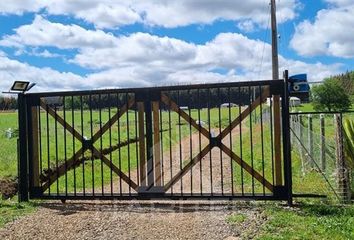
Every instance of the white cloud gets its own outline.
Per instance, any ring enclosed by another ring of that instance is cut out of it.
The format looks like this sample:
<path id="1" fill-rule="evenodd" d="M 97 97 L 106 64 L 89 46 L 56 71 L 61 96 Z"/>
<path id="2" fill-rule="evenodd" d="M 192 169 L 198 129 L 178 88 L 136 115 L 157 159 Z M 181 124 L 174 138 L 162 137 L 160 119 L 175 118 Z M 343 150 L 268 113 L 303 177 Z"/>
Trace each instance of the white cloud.
<path id="1" fill-rule="evenodd" d="M 20 48 L 14 52 L 14 55 L 17 56 L 23 55 L 25 54 L 31 56 L 41 57 L 46 58 L 60 58 L 65 59 L 65 56 L 59 54 L 53 53 L 47 50 L 48 49 L 41 50 L 36 47 L 28 50 L 24 47 L 22 47 Z"/>
<path id="2" fill-rule="evenodd" d="M 32 66 L 26 63 L 22 63 L 16 60 L 12 60 L 5 56 L 0 54 L 0 91 L 7 91 L 15 80 L 24 80 L 37 83 L 35 91 L 60 90 L 66 90 L 84 88 L 94 88 L 94 82 L 88 82 L 85 78 L 75 74 L 68 72 L 59 72 L 50 68 L 40 68 Z"/>
<path id="3" fill-rule="evenodd" d="M 239 4 L 232 0 L 221 0 L 217 1 L 211 0 L 172 0 L 168 1 L 160 0 L 141 1 L 135 0 L 133 5 L 140 13 L 144 13 L 144 22 L 149 25 L 154 25 L 168 27 L 184 26 L 197 23 L 210 24 L 217 20 L 247 20 L 265 26 L 269 17 L 269 1 L 251 0 L 245 1 Z M 297 5 L 297 0 L 283 0 L 278 5 L 278 10 L 279 22 L 283 22 L 294 18 Z"/>
<path id="4" fill-rule="evenodd" d="M 43 7 L 50 15 L 69 15 L 93 24 L 98 28 L 113 28 L 136 23 L 143 23 L 150 26 L 161 26 L 170 28 L 195 24 L 210 24 L 217 20 L 251 21 L 265 27 L 269 16 L 269 0 L 252 0 L 244 1 L 240 4 L 233 0 L 162 0 L 127 0 L 123 1 L 109 0 L 69 0 L 63 1 L 51 0 L 43 1 L 37 0 L 33 1 L 27 0 L 13 0 L 0 2 L 0 13 L 4 14 L 8 13 L 21 14 L 26 11 L 31 12 L 37 12 Z M 278 3 L 278 14 L 279 22 L 283 22 L 294 18 L 296 14 L 295 12 L 298 5 L 298 0 L 283 0 Z"/>
<path id="5" fill-rule="evenodd" d="M 353 1 L 351 0 L 327 0 L 325 1 L 331 4 L 333 4 L 340 7 L 341 6 L 345 6 L 352 5 L 353 3 Z"/>
<path id="6" fill-rule="evenodd" d="M 220 33 L 212 40 L 204 44 L 189 43 L 178 39 L 166 37 L 160 37 L 146 33 L 135 33 L 128 36 L 114 36 L 103 31 L 97 31 L 87 30 L 76 25 L 65 25 L 51 22 L 38 16 L 32 24 L 23 26 L 17 29 L 14 35 L 6 36 L 0 43 L 9 46 L 20 46 L 19 50 L 32 49 L 33 54 L 37 54 L 50 56 L 51 52 L 46 52 L 45 46 L 61 48 L 74 48 L 78 53 L 69 61 L 86 68 L 95 69 L 95 73 L 81 76 L 71 73 L 62 73 L 49 68 L 38 68 L 8 58 L 0 52 L 0 88 L 7 88 L 15 80 L 27 80 L 37 82 L 36 90 L 56 90 L 106 88 L 166 85 L 185 83 L 197 83 L 265 79 L 271 79 L 271 46 L 267 43 L 257 40 L 250 39 L 241 34 L 233 33 Z M 291 74 L 308 72 L 310 80 L 321 80 L 340 71 L 341 65 L 310 64 L 280 57 L 280 63 L 282 70 L 289 69 Z M 221 69 L 228 74 L 218 73 L 217 69 Z M 265 53 L 262 58 L 263 48 Z"/>
<path id="7" fill-rule="evenodd" d="M 47 6 L 47 10 L 50 14 L 63 15 L 72 15 L 78 18 L 94 24 L 97 28 L 112 28 L 135 23 L 141 21 L 141 16 L 130 6 L 132 1 L 128 0 L 123 1 L 105 0 L 94 0 L 90 1 L 84 0 L 66 1 L 48 0 L 46 4 Z"/>
<path id="8" fill-rule="evenodd" d="M 31 53 L 29 53 L 35 56 L 47 58 L 53 58 L 62 57 L 61 55 L 54 53 L 49 52 L 47 49 L 46 49 L 42 51 L 35 49 L 33 49 Z"/>
<path id="9" fill-rule="evenodd" d="M 347 58 L 354 58 L 354 34 L 353 36 L 354 28 L 354 4 L 351 0 L 351 4 L 346 4 L 348 1 L 331 0 L 331 2 L 335 2 L 339 5 L 342 4 L 348 6 L 344 7 L 327 9 L 319 11 L 314 22 L 313 23 L 307 20 L 304 21 L 297 26 L 295 33 L 290 43 L 291 47 L 296 50 L 300 54 L 306 56 L 326 55 Z"/>
<path id="10" fill-rule="evenodd" d="M 218 35 L 211 41 L 202 45 L 197 45 L 166 37 L 162 38 L 148 34 L 137 33 L 123 38 L 128 45 L 118 44 L 116 48 L 110 49 L 102 49 L 92 53 L 83 51 L 77 55 L 74 61 L 85 66 L 90 65 L 90 67 L 108 69 L 88 77 L 92 80 L 99 81 L 103 85 L 119 82 L 119 86 L 150 86 L 183 83 L 231 81 L 265 79 L 271 79 L 271 46 L 259 40 L 252 40 L 240 34 L 232 33 L 223 33 Z M 319 81 L 326 77 L 340 72 L 341 66 L 337 64 L 329 65 L 320 63 L 310 64 L 301 61 L 297 61 L 280 56 L 281 71 L 289 69 L 291 74 L 308 73 L 309 81 Z M 226 69 L 230 74 L 220 74 L 212 71 L 216 69 Z M 261 50 L 265 49 L 262 63 Z M 129 49 L 137 49 L 137 51 L 129 51 Z M 101 59 L 106 59 L 102 65 Z"/>
<path id="11" fill-rule="evenodd" d="M 255 29 L 255 25 L 253 21 L 249 20 L 243 20 L 245 21 L 240 21 L 237 25 L 237 27 L 241 30 L 245 32 L 253 32 Z"/>
<path id="12" fill-rule="evenodd" d="M 32 23 L 28 25 L 23 25 L 16 29 L 14 35 L 10 35 L 4 36 L 0 43 L 3 46 L 7 46 L 22 47 L 23 45 L 34 46 L 53 46 L 64 49 L 88 47 L 101 48 L 110 47 L 114 45 L 115 38 L 113 35 L 106 33 L 101 30 L 87 30 L 77 25 L 64 25 L 60 23 L 54 23 L 49 21 L 38 15 L 37 15 Z"/>
<path id="13" fill-rule="evenodd" d="M 101 49 L 87 48 L 83 48 L 80 52 L 72 61 L 82 66 L 94 68 L 100 68 L 123 67 L 129 65 L 143 64 L 147 67 L 154 67 L 168 65 L 172 68 L 176 68 L 180 62 L 185 66 L 189 60 L 193 59 L 195 55 L 195 45 L 176 39 L 165 37 L 159 37 L 144 33 L 135 33 L 129 36 L 123 36 L 116 39 L 116 46 L 109 48 Z"/>
<path id="14" fill-rule="evenodd" d="M 0 14 L 22 14 L 25 12 L 36 12 L 40 10 L 44 5 L 43 4 L 44 1 L 36 0 L 12 0 L 8 1 L 2 0 L 4 1 L 0 1 Z"/>

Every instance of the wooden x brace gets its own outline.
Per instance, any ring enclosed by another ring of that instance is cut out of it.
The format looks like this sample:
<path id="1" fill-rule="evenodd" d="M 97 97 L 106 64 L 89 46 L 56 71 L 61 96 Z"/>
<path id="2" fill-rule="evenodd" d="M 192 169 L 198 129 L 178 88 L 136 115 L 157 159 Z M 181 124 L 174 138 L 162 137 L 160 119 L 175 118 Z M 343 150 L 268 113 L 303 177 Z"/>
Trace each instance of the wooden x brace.
<path id="1" fill-rule="evenodd" d="M 130 99 L 127 103 L 102 126 L 91 138 L 91 145 L 90 150 L 92 150 L 93 154 L 98 157 L 120 177 L 131 187 L 135 190 L 137 190 L 138 185 L 127 176 L 117 167 L 92 145 L 121 117 L 121 116 L 128 111 L 129 108 L 132 107 L 135 101 L 134 99 Z M 55 182 L 58 178 L 62 176 L 70 169 L 79 165 L 80 164 L 79 157 L 86 151 L 82 146 L 73 156 L 66 161 L 67 162 L 56 169 L 56 170 L 51 172 L 47 181 L 43 184 L 42 189 L 44 191 L 49 188 L 51 184 Z M 60 116 L 51 108 L 44 102 L 40 99 L 40 106 L 44 109 L 58 122 L 83 144 L 85 140 L 83 136 L 78 132 Z"/>
<path id="2" fill-rule="evenodd" d="M 227 127 L 215 138 L 220 144 L 220 149 L 224 152 L 230 157 L 245 170 L 255 178 L 269 190 L 273 193 L 273 185 L 247 163 L 238 156 L 229 148 L 222 143 L 222 139 L 229 134 L 231 134 L 231 131 L 237 126 L 255 109 L 269 96 L 270 92 L 269 87 L 266 87 L 262 92 L 261 96 L 259 97 L 249 106 L 235 119 L 231 123 L 228 127 Z M 161 95 L 161 100 L 164 104 L 168 106 L 177 113 L 199 131 L 208 139 L 211 140 L 211 136 L 210 132 L 199 124 L 190 116 L 185 112 L 174 102 L 170 98 L 164 94 Z M 209 143 L 204 148 L 175 175 L 164 187 L 165 191 L 166 191 L 172 186 L 189 171 L 189 170 L 212 150 L 213 146 Z"/>

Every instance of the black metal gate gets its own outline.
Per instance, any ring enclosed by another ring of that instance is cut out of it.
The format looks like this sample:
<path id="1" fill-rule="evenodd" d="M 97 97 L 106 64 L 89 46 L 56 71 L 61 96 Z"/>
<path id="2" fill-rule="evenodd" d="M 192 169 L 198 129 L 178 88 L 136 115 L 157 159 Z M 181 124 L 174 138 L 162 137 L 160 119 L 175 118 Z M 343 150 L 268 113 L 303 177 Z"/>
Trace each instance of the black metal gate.
<path id="1" fill-rule="evenodd" d="M 20 199 L 25 201 L 29 198 L 54 199 L 149 199 L 155 198 L 176 199 L 204 198 L 209 199 L 223 198 L 228 199 L 243 198 L 285 200 L 292 201 L 291 180 L 287 75 L 284 80 L 259 81 L 163 87 L 66 92 L 32 93 L 19 95 L 19 121 L 20 125 L 19 152 Z M 282 98 L 281 107 L 271 100 L 276 98 Z"/>

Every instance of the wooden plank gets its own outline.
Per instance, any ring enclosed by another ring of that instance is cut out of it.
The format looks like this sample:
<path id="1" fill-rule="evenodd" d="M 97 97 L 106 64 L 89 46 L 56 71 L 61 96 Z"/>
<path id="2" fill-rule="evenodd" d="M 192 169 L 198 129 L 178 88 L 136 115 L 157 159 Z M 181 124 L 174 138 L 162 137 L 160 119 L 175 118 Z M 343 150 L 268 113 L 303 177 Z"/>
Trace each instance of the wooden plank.
<path id="1" fill-rule="evenodd" d="M 175 175 L 164 187 L 165 191 L 166 191 L 178 181 L 197 163 L 207 154 L 211 151 L 210 144 L 208 144 L 204 149 L 189 162 L 184 166 L 182 170 Z"/>
<path id="2" fill-rule="evenodd" d="M 162 182 L 161 175 L 161 157 L 160 136 L 160 132 L 159 107 L 159 103 L 158 101 L 154 101 L 152 102 L 153 120 L 153 152 L 154 164 L 155 186 L 161 186 Z"/>
<path id="3" fill-rule="evenodd" d="M 95 155 L 105 163 L 108 167 L 112 169 L 113 173 L 114 172 L 124 181 L 132 188 L 136 191 L 137 191 L 138 187 L 138 185 L 130 178 L 125 174 L 116 166 L 106 157 L 100 152 L 95 148 L 93 148 L 93 154 Z"/>
<path id="4" fill-rule="evenodd" d="M 230 157 L 252 176 L 257 180 L 269 190 L 272 192 L 273 192 L 273 185 L 268 181 L 260 174 L 255 170 L 248 164 L 239 157 L 232 151 L 226 146 L 222 143 L 221 144 L 221 148 L 223 152 L 224 152 Z"/>
<path id="5" fill-rule="evenodd" d="M 44 183 L 42 188 L 44 192 L 48 187 L 66 173 L 65 172 L 75 167 L 78 167 L 81 162 L 80 159 L 81 154 L 82 155 L 83 151 L 81 148 L 77 153 L 73 154 L 75 155 L 69 159 L 67 163 L 67 164 L 66 168 L 65 165 L 60 166 L 57 170 L 52 172 L 50 176 L 48 181 Z M 138 185 L 132 180 L 127 176 L 117 167 L 114 164 L 95 148 L 93 148 L 93 153 L 97 158 L 102 160 L 108 167 L 112 168 L 113 173 L 114 172 L 120 177 L 129 185 L 135 190 L 137 190 Z"/>
<path id="6" fill-rule="evenodd" d="M 138 122 L 139 142 L 139 153 L 140 165 L 139 163 L 140 185 L 142 186 L 146 186 L 146 158 L 145 147 L 145 143 L 144 116 L 144 102 L 137 102 L 138 114 Z"/>
<path id="7" fill-rule="evenodd" d="M 31 113 L 32 117 L 31 121 L 32 123 L 32 144 L 33 142 L 32 149 L 32 167 L 33 185 L 34 187 L 38 187 L 40 186 L 39 175 L 39 148 L 38 143 L 39 145 L 39 131 L 38 112 L 38 107 L 34 105 L 31 109 Z"/>
<path id="8" fill-rule="evenodd" d="M 64 128 L 72 134 L 79 140 L 82 142 L 83 140 L 83 138 L 80 133 L 75 130 L 69 123 L 65 122 L 63 118 L 55 112 L 55 110 L 50 107 L 44 102 L 41 99 L 40 102 L 40 106 L 46 111 L 55 119 L 57 120 L 57 122 L 61 124 Z"/>
<path id="9" fill-rule="evenodd" d="M 200 131 L 203 135 L 209 139 L 210 138 L 210 134 L 208 130 L 203 127 L 199 124 L 197 124 L 195 120 L 189 116 L 186 112 L 181 109 L 180 108 L 174 101 L 164 94 L 161 94 L 161 99 L 164 104 L 170 107 L 170 109 L 176 112 L 177 113 L 184 119 L 189 123 L 195 128 Z"/>
<path id="10" fill-rule="evenodd" d="M 280 96 L 278 95 L 274 95 L 273 98 L 273 115 L 274 121 L 273 119 L 274 128 L 273 126 L 274 136 L 274 157 L 275 177 L 275 186 L 282 186 L 282 171 L 281 144 L 281 123 L 280 102 Z"/>
<path id="11" fill-rule="evenodd" d="M 102 129 L 98 130 L 94 135 L 92 138 L 92 142 L 94 143 L 95 142 L 113 125 L 117 122 L 119 118 L 129 110 L 129 108 L 133 106 L 135 101 L 134 99 L 130 99 L 119 111 L 111 117 L 111 118 L 106 124 L 102 126 Z"/>
<path id="12" fill-rule="evenodd" d="M 77 167 L 80 162 L 79 158 L 81 157 L 84 151 L 81 147 L 71 158 L 67 160 L 67 164 L 66 165 L 64 164 L 59 167 L 55 170 L 50 173 L 49 178 L 43 185 L 42 187 L 43 191 L 44 191 L 49 188 L 50 185 L 55 182 L 58 178 L 62 176 L 68 171 L 74 167 Z"/>
<path id="13" fill-rule="evenodd" d="M 262 92 L 262 96 L 259 97 L 246 108 L 236 119 L 232 121 L 230 125 L 229 125 L 216 137 L 222 139 L 226 136 L 237 126 L 254 110 L 264 101 L 266 100 L 270 93 L 269 91 L 269 87 L 266 87 Z"/>

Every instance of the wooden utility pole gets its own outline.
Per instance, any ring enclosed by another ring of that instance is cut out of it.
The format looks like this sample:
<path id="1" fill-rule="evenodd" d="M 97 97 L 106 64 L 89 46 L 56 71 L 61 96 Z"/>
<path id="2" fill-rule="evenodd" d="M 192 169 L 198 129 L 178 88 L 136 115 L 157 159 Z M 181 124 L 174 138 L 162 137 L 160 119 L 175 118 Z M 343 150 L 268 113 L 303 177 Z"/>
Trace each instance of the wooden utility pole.
<path id="1" fill-rule="evenodd" d="M 274 158 L 275 164 L 275 185 L 277 186 L 282 185 L 282 174 L 281 151 L 281 126 L 280 103 L 280 95 L 273 95 L 273 105 L 274 127 L 274 144 L 275 160 Z M 275 0 L 271 0 L 270 4 L 271 6 L 271 16 L 272 38 L 272 74 L 273 80 L 279 80 L 279 71 L 278 48 L 278 37 L 277 28 L 276 11 L 276 7 Z"/>
<path id="2" fill-rule="evenodd" d="M 278 50 L 278 37 L 277 28 L 276 9 L 276 5 L 275 0 L 271 0 L 271 18 L 272 38 L 272 72 L 273 80 L 278 80 L 279 78 L 279 69 Z"/>

